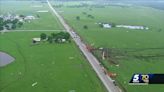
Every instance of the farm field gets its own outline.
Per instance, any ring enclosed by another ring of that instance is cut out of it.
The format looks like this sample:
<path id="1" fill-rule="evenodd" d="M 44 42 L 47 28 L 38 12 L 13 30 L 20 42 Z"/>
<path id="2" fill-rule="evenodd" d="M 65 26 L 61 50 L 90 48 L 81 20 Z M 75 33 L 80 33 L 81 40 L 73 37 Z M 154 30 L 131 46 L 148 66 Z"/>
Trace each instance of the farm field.
<path id="1" fill-rule="evenodd" d="M 31 43 L 33 38 L 39 38 L 41 33 L 45 33 L 49 35 L 52 33 L 60 32 L 64 30 L 62 25 L 58 21 L 56 17 L 52 15 L 46 3 L 37 1 L 17 1 L 14 0 L 10 1 L 4 0 L 0 2 L 0 15 L 9 13 L 29 15 L 35 16 L 38 15 L 41 17 L 39 19 L 33 20 L 29 23 L 24 23 L 21 28 L 17 28 L 12 32 L 0 33 L 0 53 L 4 52 L 12 56 L 14 61 L 8 65 L 4 67 L 0 67 L 0 92 L 106 92 L 106 90 L 94 71 L 82 54 L 73 41 L 70 43 L 66 43 L 58 44 L 54 43 L 50 44 L 49 42 L 41 42 L 35 45 Z M 44 13 L 46 12 L 39 13 L 35 11 L 47 10 L 50 12 Z"/>
<path id="2" fill-rule="evenodd" d="M 40 17 L 34 20 L 30 21 L 30 23 L 26 22 L 25 22 L 21 28 L 16 28 L 16 30 L 63 30 L 63 27 L 59 22 L 56 17 L 53 16 L 50 11 L 46 3 L 44 3 L 37 1 L 0 1 L 1 7 L 0 5 L 1 10 L 0 11 L 0 15 L 3 14 L 9 14 L 7 13 L 19 15 L 32 16 L 36 17 L 38 16 Z M 47 12 L 37 12 L 39 11 L 49 11 Z"/>
<path id="3" fill-rule="evenodd" d="M 118 76 L 116 78 L 117 82 L 123 87 L 125 92 L 155 92 L 155 91 L 159 92 L 163 92 L 163 90 L 162 85 L 135 86 L 129 85 L 128 83 L 134 73 L 164 73 L 163 69 L 164 59 L 163 57 L 164 53 L 164 39 L 163 41 L 164 35 L 164 25 L 163 27 L 164 21 L 164 11 L 148 7 L 136 6 L 121 7 L 117 6 L 106 6 L 102 8 L 91 7 L 80 7 L 76 8 L 80 3 L 76 2 L 72 2 L 72 4 L 67 2 L 61 4 L 64 5 L 61 7 L 56 8 L 58 11 L 64 18 L 72 27 L 82 38 L 85 42 L 96 47 L 103 47 L 108 48 L 113 50 L 117 50 L 113 53 L 117 53 L 121 54 L 116 51 L 124 52 L 126 52 L 125 58 L 116 58 L 116 62 L 117 60 L 119 62 L 119 66 L 116 66 L 108 61 L 107 60 L 101 61 L 104 66 L 108 69 L 108 71 L 117 73 Z M 135 30 L 120 28 L 114 28 L 108 29 L 102 28 L 97 24 L 101 22 L 108 23 L 122 24 L 127 25 L 131 25 L 148 26 L 150 30 Z M 87 14 L 91 14 L 94 18 L 89 18 L 88 19 Z M 60 2 L 51 2 L 57 5 L 62 3 Z M 88 29 L 84 29 L 84 25 L 87 25 Z M 81 17 L 79 18 L 81 19 L 77 20 L 77 16 Z M 119 56 L 120 55 L 116 54 L 115 57 L 118 55 Z M 148 57 L 150 56 L 155 56 L 153 57 Z M 85 12 L 86 14 L 83 13 Z"/>
<path id="4" fill-rule="evenodd" d="M 70 92 L 74 91 L 83 92 L 105 92 L 105 91 L 102 85 L 96 76 L 95 72 L 91 69 L 91 67 L 85 59 L 83 58 L 78 49 L 72 41 L 72 43 L 58 44 L 51 44 L 47 42 L 43 42 L 37 45 L 32 45 L 32 39 L 33 37 L 37 37 L 42 33 L 40 32 L 13 32 L 9 33 L 5 33 L 7 34 L 0 35 L 1 46 L 0 47 L 0 51 L 4 51 L 4 52 L 8 53 L 15 58 L 15 61 L 5 67 L 1 67 L 0 70 L 0 83 L 1 83 L 0 87 L 0 91 L 3 92 L 30 92 L 60 92 Z M 37 82 L 37 85 L 33 86 L 32 85 L 32 84 Z M 45 33 L 49 34 L 52 32 L 47 32 Z"/>

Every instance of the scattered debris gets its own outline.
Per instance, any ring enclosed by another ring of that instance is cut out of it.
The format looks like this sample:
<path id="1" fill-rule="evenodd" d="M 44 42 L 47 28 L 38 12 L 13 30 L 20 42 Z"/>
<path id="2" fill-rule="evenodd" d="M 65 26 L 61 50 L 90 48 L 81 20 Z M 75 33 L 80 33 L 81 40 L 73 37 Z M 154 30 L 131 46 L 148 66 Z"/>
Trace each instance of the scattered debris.
<path id="1" fill-rule="evenodd" d="M 74 90 L 69 90 L 69 92 L 77 92 Z"/>
<path id="2" fill-rule="evenodd" d="M 144 30 L 144 29 L 148 30 L 150 28 L 142 26 L 138 26 L 126 25 L 116 25 L 116 27 L 121 28 L 119 27 L 123 28 L 132 29 L 137 29 Z"/>
<path id="3" fill-rule="evenodd" d="M 32 88 L 33 87 L 37 85 L 37 82 L 36 82 L 32 84 Z"/>
<path id="4" fill-rule="evenodd" d="M 31 6 L 34 7 L 44 7 L 41 5 L 33 5 L 35 6 Z"/>
<path id="5" fill-rule="evenodd" d="M 21 72 L 17 73 L 20 75 L 23 73 Z"/>
<path id="6" fill-rule="evenodd" d="M 119 28 L 124 28 L 131 29 L 144 30 L 149 30 L 149 28 L 145 26 L 141 26 L 131 25 L 116 25 L 113 23 L 103 23 L 99 22 L 101 23 L 96 23 L 94 24 L 98 24 L 103 28 L 108 28 L 108 29 L 116 27 Z M 127 32 L 129 32 L 128 30 Z"/>
<path id="7" fill-rule="evenodd" d="M 69 59 L 74 59 L 74 57 L 69 57 Z"/>
<path id="8" fill-rule="evenodd" d="M 49 12 L 48 10 L 38 10 L 40 11 L 36 11 L 40 13 Z"/>
<path id="9" fill-rule="evenodd" d="M 52 62 L 52 64 L 55 64 L 55 62 Z"/>

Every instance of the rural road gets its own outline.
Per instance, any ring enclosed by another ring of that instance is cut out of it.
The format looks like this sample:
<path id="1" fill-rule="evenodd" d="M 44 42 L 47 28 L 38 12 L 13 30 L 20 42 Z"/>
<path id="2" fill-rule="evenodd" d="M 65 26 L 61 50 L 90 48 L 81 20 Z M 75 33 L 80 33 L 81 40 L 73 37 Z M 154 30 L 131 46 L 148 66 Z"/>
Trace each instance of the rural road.
<path id="1" fill-rule="evenodd" d="M 49 1 L 50 0 L 47 0 L 48 5 L 49 7 L 59 20 L 64 27 L 65 29 L 71 36 L 77 45 L 85 56 L 93 68 L 100 79 L 108 91 L 109 92 L 121 92 L 120 88 L 119 87 L 114 85 L 113 82 L 113 81 L 109 76 L 105 74 L 99 62 L 95 57 L 96 56 L 91 55 L 93 54 L 91 53 L 87 50 L 86 46 L 81 40 L 79 36 L 80 35 L 77 35 L 74 31 L 65 21 L 62 16 L 60 16 L 57 12 L 52 6 Z"/>

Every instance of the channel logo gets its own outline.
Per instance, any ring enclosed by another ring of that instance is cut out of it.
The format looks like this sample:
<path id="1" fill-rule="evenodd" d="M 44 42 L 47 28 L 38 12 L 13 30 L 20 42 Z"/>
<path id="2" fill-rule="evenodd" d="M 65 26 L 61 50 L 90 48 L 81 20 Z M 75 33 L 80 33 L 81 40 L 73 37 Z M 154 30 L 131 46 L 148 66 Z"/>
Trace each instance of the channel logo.
<path id="1" fill-rule="evenodd" d="M 147 74 L 134 74 L 131 79 L 129 83 L 132 84 L 138 84 L 136 85 L 140 84 L 138 85 L 142 84 L 141 85 L 145 84 L 149 84 L 149 75 Z"/>

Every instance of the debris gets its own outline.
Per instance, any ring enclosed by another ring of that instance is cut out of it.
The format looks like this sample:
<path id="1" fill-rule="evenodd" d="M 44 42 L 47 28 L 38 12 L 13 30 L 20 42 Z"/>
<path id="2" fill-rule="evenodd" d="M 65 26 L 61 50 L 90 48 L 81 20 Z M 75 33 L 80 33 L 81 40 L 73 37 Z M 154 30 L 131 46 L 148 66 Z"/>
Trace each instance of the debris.
<path id="1" fill-rule="evenodd" d="M 55 62 L 52 62 L 52 64 L 55 64 Z"/>
<path id="2" fill-rule="evenodd" d="M 20 72 L 17 74 L 21 75 L 23 73 Z"/>
<path id="3" fill-rule="evenodd" d="M 69 57 L 69 59 L 74 59 L 74 57 Z"/>
<path id="4" fill-rule="evenodd" d="M 40 13 L 49 12 L 48 10 L 38 10 L 40 11 L 36 11 Z"/>
<path id="5" fill-rule="evenodd" d="M 69 92 L 77 92 L 74 90 L 69 90 Z"/>
<path id="6" fill-rule="evenodd" d="M 32 86 L 36 86 L 37 84 L 37 82 L 36 82 L 32 84 Z"/>

